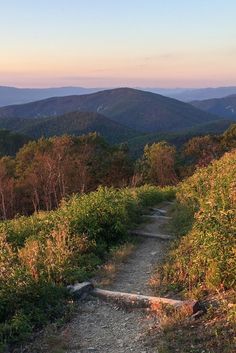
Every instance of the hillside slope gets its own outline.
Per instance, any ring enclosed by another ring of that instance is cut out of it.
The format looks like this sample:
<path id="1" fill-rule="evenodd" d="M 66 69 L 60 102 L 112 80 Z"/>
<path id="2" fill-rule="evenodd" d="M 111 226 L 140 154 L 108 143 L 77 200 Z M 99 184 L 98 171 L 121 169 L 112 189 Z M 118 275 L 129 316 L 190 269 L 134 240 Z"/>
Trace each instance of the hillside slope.
<path id="1" fill-rule="evenodd" d="M 7 131 L 9 130 L 0 129 L 0 157 L 5 156 L 14 156 L 23 145 L 29 142 L 30 138 L 26 136 L 18 133 Z"/>
<path id="2" fill-rule="evenodd" d="M 210 113 L 234 120 L 236 120 L 236 94 L 221 98 L 211 99 L 200 101 L 195 101 L 191 102 L 192 105 L 197 108 L 207 112 Z"/>
<path id="3" fill-rule="evenodd" d="M 73 96 L 52 98 L 27 104 L 11 106 L 0 108 L 0 117 L 21 118 L 26 118 L 35 119 L 61 115 L 70 112 L 78 111 L 83 112 L 94 112 L 99 113 L 111 119 L 132 129 L 142 132 L 151 132 L 178 131 L 184 128 L 188 128 L 217 119 L 218 117 L 195 108 L 191 105 L 169 98 L 157 94 L 126 88 L 107 90 L 92 94 L 79 96 Z"/>
<path id="4" fill-rule="evenodd" d="M 73 113 L 68 113 L 61 116 L 57 116 L 48 118 L 31 119 L 17 118 L 4 118 L 0 119 L 0 128 L 4 128 L 35 138 L 55 136 L 59 136 L 65 134 L 74 135 L 78 136 L 92 132 L 97 132 L 103 136 L 109 143 L 118 143 L 137 136 L 136 132 L 101 115 L 96 113 L 78 112 L 71 112 Z"/>

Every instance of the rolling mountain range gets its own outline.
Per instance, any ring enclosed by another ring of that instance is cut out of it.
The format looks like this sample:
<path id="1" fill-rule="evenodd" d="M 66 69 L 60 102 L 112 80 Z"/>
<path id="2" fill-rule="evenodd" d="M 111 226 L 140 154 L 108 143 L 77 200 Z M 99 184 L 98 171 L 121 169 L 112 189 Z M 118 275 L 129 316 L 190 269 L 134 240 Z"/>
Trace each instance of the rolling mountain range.
<path id="1" fill-rule="evenodd" d="M 174 132 L 193 127 L 193 126 L 219 119 L 218 117 L 214 115 L 196 108 L 191 105 L 167 97 L 152 93 L 128 88 L 119 88 L 121 89 L 107 90 L 87 95 L 60 97 L 53 98 L 20 105 L 9 106 L 0 108 L 0 119 L 7 118 L 39 119 L 58 116 L 71 112 L 91 112 L 100 114 L 113 121 L 141 133 L 146 132 Z"/>
<path id="2" fill-rule="evenodd" d="M 169 141 L 178 147 L 194 136 L 210 133 L 223 133 L 231 124 L 233 120 L 220 118 L 210 112 L 206 112 L 191 105 L 153 93 L 126 88 L 107 90 L 87 95 L 59 97 L 18 105 L 9 106 L 0 108 L 0 129 L 4 129 L 35 139 L 42 137 L 58 136 L 68 134 L 77 136 L 91 132 L 98 132 L 111 144 L 127 142 L 132 155 L 137 157 L 141 154 L 145 145 L 163 140 Z M 192 102 L 199 105 L 203 102 Z"/>
<path id="3" fill-rule="evenodd" d="M 197 108 L 210 113 L 218 115 L 222 117 L 234 120 L 236 120 L 236 94 L 221 98 L 215 99 L 211 99 L 200 101 L 195 101 L 191 102 L 192 105 Z"/>
<path id="4" fill-rule="evenodd" d="M 0 86 L 0 107 L 8 105 L 22 104 L 44 99 L 52 97 L 59 97 L 73 95 L 81 95 L 93 93 L 104 90 L 103 88 L 95 88 L 73 87 L 63 87 L 41 88 L 18 88 L 14 87 Z M 230 86 L 228 87 L 204 88 L 193 89 L 191 88 L 160 88 L 156 87 L 140 88 L 136 88 L 146 91 L 151 92 L 162 95 L 182 101 L 187 102 L 198 100 L 202 100 L 216 98 L 220 98 L 225 97 L 229 95 L 236 94 L 236 86 Z"/>

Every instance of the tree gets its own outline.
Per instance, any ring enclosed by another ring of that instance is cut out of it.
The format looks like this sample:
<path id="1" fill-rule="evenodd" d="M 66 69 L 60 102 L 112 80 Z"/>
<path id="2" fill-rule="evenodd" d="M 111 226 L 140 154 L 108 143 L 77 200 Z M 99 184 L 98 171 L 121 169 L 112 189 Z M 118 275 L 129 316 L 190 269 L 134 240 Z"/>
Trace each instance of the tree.
<path id="1" fill-rule="evenodd" d="M 170 185 L 175 185 L 178 180 L 175 169 L 176 149 L 172 146 L 167 143 L 168 142 L 162 141 L 164 142 L 155 143 L 150 146 L 147 145 L 144 150 L 144 154 L 143 158 L 141 162 L 141 168 L 144 181 L 153 183 L 161 186 Z"/>
<path id="2" fill-rule="evenodd" d="M 17 155 L 16 159 L 18 183 L 18 193 L 25 202 L 21 202 L 25 213 L 29 213 L 36 212 L 41 209 L 46 210 L 50 210 L 58 207 L 61 200 L 66 197 L 74 193 L 85 193 L 94 190 L 100 185 L 106 184 L 107 176 L 113 174 L 112 170 L 116 169 L 115 176 L 111 182 L 112 186 L 115 178 L 118 186 L 123 182 L 125 159 L 121 151 L 111 148 L 96 132 L 78 137 L 74 137 L 65 135 L 60 137 L 55 137 L 47 139 L 43 138 L 36 142 L 31 142 L 23 147 Z"/>
<path id="3" fill-rule="evenodd" d="M 104 185 L 116 187 L 124 187 L 129 185 L 133 172 L 133 164 L 129 156 L 129 150 L 127 144 L 122 144 L 122 145 L 111 148 L 109 150 L 106 163 L 107 174 L 104 178 L 103 183 Z"/>
<path id="4" fill-rule="evenodd" d="M 49 183 L 51 183 L 52 175 L 52 164 L 54 164 L 54 160 L 50 156 L 50 152 L 52 149 L 52 143 L 49 139 L 41 138 L 39 141 L 31 142 L 24 146 L 18 153 L 16 157 L 16 166 L 18 194 L 20 194 L 22 198 L 20 202 L 21 212 L 26 213 L 36 212 L 40 209 L 51 209 L 51 195 L 48 189 Z"/>
<path id="5" fill-rule="evenodd" d="M 213 160 L 219 157 L 221 154 L 220 142 L 219 137 L 207 135 L 208 136 L 205 136 L 195 137 L 189 140 L 185 145 L 183 151 L 183 155 L 186 160 L 187 163 L 198 167 L 202 167 L 206 166 Z"/>

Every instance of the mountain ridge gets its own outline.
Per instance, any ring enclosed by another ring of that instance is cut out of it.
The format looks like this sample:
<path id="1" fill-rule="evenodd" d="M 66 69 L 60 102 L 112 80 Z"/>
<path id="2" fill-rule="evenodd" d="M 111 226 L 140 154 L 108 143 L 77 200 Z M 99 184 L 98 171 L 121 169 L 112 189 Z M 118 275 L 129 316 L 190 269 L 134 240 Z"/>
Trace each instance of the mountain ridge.
<path id="1" fill-rule="evenodd" d="M 129 128 L 142 132 L 151 132 L 176 131 L 196 125 L 219 119 L 219 117 L 202 111 L 189 104 L 181 102 L 177 100 L 153 93 L 129 88 L 120 88 L 111 90 L 105 90 L 91 94 L 83 95 L 77 95 L 62 97 L 55 97 L 20 105 L 13 105 L 0 108 L 0 118 L 23 118 L 34 119 L 50 117 L 76 111 L 83 112 L 92 112 L 101 114 L 114 121 Z"/>
<path id="2" fill-rule="evenodd" d="M 0 86 L 0 107 L 3 106 L 19 104 L 23 104 L 35 101 L 52 97 L 75 95 L 73 94 L 80 95 L 87 94 L 101 91 L 106 89 L 112 89 L 110 88 L 104 88 L 100 87 L 88 88 L 80 86 L 66 86 L 58 87 L 36 88 L 23 88 L 8 86 Z M 232 94 L 236 94 L 236 86 L 217 87 L 197 88 L 178 88 L 180 87 L 173 88 L 151 87 L 137 87 L 139 86 L 133 87 L 140 90 L 147 91 L 165 96 L 186 102 L 189 102 L 195 100 L 200 100 L 216 98 L 221 98 Z"/>
<path id="3" fill-rule="evenodd" d="M 216 114 L 225 118 L 236 120 L 236 94 L 234 94 L 226 97 L 220 98 L 216 98 L 212 99 L 195 101 L 191 102 L 192 105 L 197 108 L 210 113 L 212 114 Z"/>

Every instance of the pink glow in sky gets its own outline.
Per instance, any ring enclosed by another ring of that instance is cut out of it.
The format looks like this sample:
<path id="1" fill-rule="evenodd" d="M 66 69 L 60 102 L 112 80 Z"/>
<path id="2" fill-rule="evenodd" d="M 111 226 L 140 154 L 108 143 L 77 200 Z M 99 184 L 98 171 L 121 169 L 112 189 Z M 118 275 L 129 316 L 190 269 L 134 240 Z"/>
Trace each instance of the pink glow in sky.
<path id="1" fill-rule="evenodd" d="M 235 19 L 236 0 L 202 0 L 167 0 L 163 1 L 153 0 L 122 0 L 118 1 L 104 0 L 69 0 L 42 0 L 38 2 L 27 0 L 15 0 L 1 1 L 0 24 L 1 53 L 0 58 L 0 85 L 7 85 L 23 87 L 70 86 L 99 87 L 129 86 L 138 87 L 194 87 L 236 85 L 236 23 Z"/>

